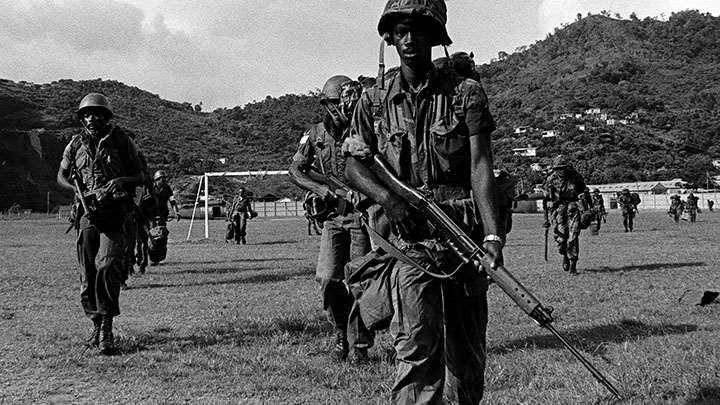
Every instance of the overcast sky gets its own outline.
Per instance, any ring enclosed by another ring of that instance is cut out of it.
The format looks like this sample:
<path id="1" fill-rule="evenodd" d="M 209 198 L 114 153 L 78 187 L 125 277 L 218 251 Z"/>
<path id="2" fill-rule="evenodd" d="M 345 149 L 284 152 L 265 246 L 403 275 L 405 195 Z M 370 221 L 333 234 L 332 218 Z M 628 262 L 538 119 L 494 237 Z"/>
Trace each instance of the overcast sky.
<path id="1" fill-rule="evenodd" d="M 60 79 L 113 79 L 158 94 L 164 98 L 176 101 L 203 102 L 206 111 L 221 107 L 231 107 L 262 99 L 267 95 L 278 96 L 288 93 L 304 93 L 320 87 L 333 74 L 376 75 L 379 40 L 375 26 L 386 0 L 0 0 L 0 78 L 44 83 Z M 516 47 L 533 43 L 564 22 L 571 22 L 578 13 L 609 11 L 627 17 L 633 10 L 639 17 L 669 15 L 674 11 L 693 9 L 720 15 L 720 0 L 448 0 L 448 30 L 454 42 L 449 51 L 473 50 L 479 63 L 487 62 L 501 50 L 512 52 Z M 397 62 L 393 49 L 387 49 L 389 65 Z"/>

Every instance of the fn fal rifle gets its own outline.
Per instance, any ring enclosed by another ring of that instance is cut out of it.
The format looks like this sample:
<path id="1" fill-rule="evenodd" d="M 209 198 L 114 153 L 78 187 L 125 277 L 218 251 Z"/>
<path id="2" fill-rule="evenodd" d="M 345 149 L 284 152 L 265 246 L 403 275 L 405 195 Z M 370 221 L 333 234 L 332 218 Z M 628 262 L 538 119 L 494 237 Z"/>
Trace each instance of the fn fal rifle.
<path id="1" fill-rule="evenodd" d="M 592 375 L 614 395 L 621 400 L 620 392 L 574 347 L 553 327 L 552 307 L 546 307 L 502 265 L 493 266 L 494 257 L 473 240 L 433 201 L 414 188 L 406 184 L 395 175 L 393 170 L 381 156 L 376 154 L 371 161 L 366 163 L 371 171 L 388 187 L 418 211 L 428 222 L 436 232 L 440 233 L 448 245 L 462 261 L 464 265 L 470 266 L 476 271 L 480 272 L 484 271 L 518 306 L 538 324 L 549 331 L 590 371 Z"/>

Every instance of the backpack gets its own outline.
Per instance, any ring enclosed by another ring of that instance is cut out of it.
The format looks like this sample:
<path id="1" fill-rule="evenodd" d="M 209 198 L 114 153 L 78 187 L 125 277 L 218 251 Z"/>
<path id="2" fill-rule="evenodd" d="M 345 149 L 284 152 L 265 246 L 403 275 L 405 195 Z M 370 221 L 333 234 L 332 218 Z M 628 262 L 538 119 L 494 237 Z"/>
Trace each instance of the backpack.
<path id="1" fill-rule="evenodd" d="M 638 205 L 641 203 L 641 199 L 638 194 L 639 193 L 631 193 L 631 200 L 633 204 L 637 206 Z"/>

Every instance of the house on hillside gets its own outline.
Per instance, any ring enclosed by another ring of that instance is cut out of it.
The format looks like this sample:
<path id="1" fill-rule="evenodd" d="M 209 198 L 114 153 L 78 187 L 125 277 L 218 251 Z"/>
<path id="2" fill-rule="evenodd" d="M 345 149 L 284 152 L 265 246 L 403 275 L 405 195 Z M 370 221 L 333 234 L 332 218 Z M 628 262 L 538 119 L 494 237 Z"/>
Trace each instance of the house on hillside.
<path id="1" fill-rule="evenodd" d="M 537 147 L 534 147 L 530 145 L 527 146 L 529 147 L 523 148 L 514 148 L 513 150 L 513 154 L 517 156 L 530 157 L 536 157 L 537 155 Z"/>
<path id="2" fill-rule="evenodd" d="M 530 165 L 530 169 L 533 171 L 538 172 L 542 172 L 543 170 L 543 168 L 540 163 L 534 163 Z"/>
<path id="3" fill-rule="evenodd" d="M 720 169 L 720 158 L 716 158 L 718 159 L 713 159 L 711 163 L 716 169 Z"/>
<path id="4" fill-rule="evenodd" d="M 546 130 L 542 132 L 542 138 L 554 138 L 558 136 L 558 131 L 554 129 L 550 130 Z"/>
<path id="5" fill-rule="evenodd" d="M 532 131 L 532 128 L 527 126 L 525 126 L 515 127 L 514 132 L 516 134 L 524 134 L 530 131 Z"/>
<path id="6" fill-rule="evenodd" d="M 596 115 L 601 114 L 601 109 L 599 108 L 590 108 L 586 110 L 585 109 L 585 114 L 588 115 Z"/>

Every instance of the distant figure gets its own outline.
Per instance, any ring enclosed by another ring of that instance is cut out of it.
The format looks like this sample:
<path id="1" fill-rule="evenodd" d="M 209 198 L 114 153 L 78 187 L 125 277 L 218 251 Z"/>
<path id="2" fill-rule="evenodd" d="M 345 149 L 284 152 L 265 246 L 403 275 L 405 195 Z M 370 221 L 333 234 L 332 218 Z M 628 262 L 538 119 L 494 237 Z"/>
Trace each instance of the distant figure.
<path id="1" fill-rule="evenodd" d="M 691 192 L 688 196 L 686 202 L 686 210 L 687 210 L 690 222 L 692 223 L 696 222 L 697 213 L 701 211 L 698 206 L 698 200 L 700 199 Z"/>
<path id="2" fill-rule="evenodd" d="M 15 202 L 9 207 L 8 212 L 8 214 L 12 214 L 16 215 L 20 213 L 21 209 L 21 205 L 16 202 Z"/>
<path id="3" fill-rule="evenodd" d="M 165 259 L 167 254 L 167 240 L 169 233 L 167 226 L 167 221 L 170 214 L 168 207 L 168 203 L 173 208 L 175 220 L 179 221 L 180 217 L 173 191 L 167 183 L 167 173 L 163 170 L 157 170 L 153 177 L 153 189 L 157 204 L 156 209 L 155 217 L 152 223 L 153 227 L 149 230 L 148 247 L 148 252 L 151 266 L 155 266 Z"/>
<path id="4" fill-rule="evenodd" d="M 623 225 L 626 232 L 632 232 L 634 227 L 634 218 L 637 211 L 637 206 L 639 203 L 639 196 L 635 193 L 630 193 L 629 189 L 625 188 L 618 196 L 618 203 L 621 209 L 622 214 L 623 218 Z"/>
<path id="5" fill-rule="evenodd" d="M 707 200 L 708 209 L 711 213 L 713 211 L 714 203 L 714 201 L 712 200 Z"/>
<path id="6" fill-rule="evenodd" d="M 252 218 L 258 214 L 252 210 L 251 201 L 244 188 L 242 186 L 239 190 L 227 212 L 227 219 L 233 226 L 233 239 L 236 244 L 246 244 L 246 234 L 247 220 Z"/>
<path id="7" fill-rule="evenodd" d="M 591 198 L 591 209 L 595 215 L 593 225 L 591 225 L 591 235 L 598 235 L 601 227 L 601 223 L 606 221 L 607 212 L 604 205 L 604 201 L 603 197 L 598 188 L 595 188 L 592 193 Z"/>
<path id="8" fill-rule="evenodd" d="M 586 186 L 582 177 L 572 166 L 564 156 L 559 155 L 553 160 L 552 171 L 543 186 L 547 201 L 553 205 L 549 206 L 551 223 L 545 222 L 544 227 L 553 226 L 553 235 L 558 247 L 558 252 L 563 258 L 562 270 L 577 274 L 577 263 L 579 255 L 579 237 L 581 229 L 581 208 L 578 201 Z"/>
<path id="9" fill-rule="evenodd" d="M 670 197 L 670 206 L 667 212 L 670 217 L 677 223 L 679 223 L 684 207 L 684 203 L 681 198 L 679 194 L 675 194 Z"/>

